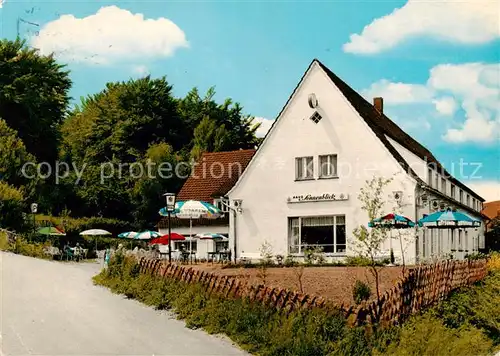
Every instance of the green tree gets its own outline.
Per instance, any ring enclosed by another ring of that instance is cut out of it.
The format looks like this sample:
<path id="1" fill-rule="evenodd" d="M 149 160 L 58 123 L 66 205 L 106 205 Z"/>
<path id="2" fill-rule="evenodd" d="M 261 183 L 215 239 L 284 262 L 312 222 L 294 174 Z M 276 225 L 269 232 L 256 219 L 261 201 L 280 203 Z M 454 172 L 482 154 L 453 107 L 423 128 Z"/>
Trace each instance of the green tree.
<path id="1" fill-rule="evenodd" d="M 26 176 L 36 177 L 33 165 L 27 165 L 24 170 L 27 176 L 23 175 L 23 166 L 28 163 L 35 163 L 35 159 L 34 156 L 27 152 L 26 148 L 22 140 L 18 137 L 17 132 L 8 126 L 5 120 L 0 118 L 0 181 L 3 181 L 15 187 L 26 187 L 31 191 L 35 184 L 34 181 L 36 179 L 31 180 Z"/>
<path id="2" fill-rule="evenodd" d="M 62 156 L 79 162 L 99 163 L 117 159 L 123 162 L 132 162 L 142 157 L 150 145 L 166 141 L 176 149 L 180 149 L 189 142 L 189 137 L 184 123 L 177 113 L 176 102 L 171 93 L 172 89 L 165 78 L 153 79 L 149 77 L 117 83 L 108 83 L 102 92 L 83 99 L 81 105 L 77 106 L 63 126 L 63 141 Z"/>
<path id="3" fill-rule="evenodd" d="M 353 234 L 355 238 L 355 248 L 360 256 L 367 258 L 370 262 L 369 266 L 372 274 L 375 280 L 376 294 L 377 300 L 380 300 L 380 282 L 379 273 L 381 268 L 377 262 L 377 258 L 381 255 L 382 244 L 389 236 L 388 230 L 384 228 L 375 228 L 369 229 L 364 225 L 360 225 L 353 230 Z M 393 180 L 380 177 L 376 177 L 366 182 L 365 186 L 361 188 L 358 198 L 361 204 L 361 209 L 367 213 L 368 221 L 372 221 L 383 215 L 383 208 L 386 203 L 384 199 L 384 193 L 386 186 Z"/>
<path id="4" fill-rule="evenodd" d="M 191 153 L 193 158 L 197 158 L 202 152 L 221 151 L 250 148 L 255 147 L 260 141 L 255 135 L 256 131 L 260 125 L 253 123 L 253 116 L 243 115 L 243 109 L 239 103 L 234 103 L 231 99 L 227 99 L 220 105 L 214 100 L 215 90 L 213 87 L 209 89 L 204 97 L 200 96 L 197 88 L 192 89 L 186 96 L 178 101 L 178 106 L 179 114 L 189 128 L 193 138 L 191 144 Z"/>
<path id="5" fill-rule="evenodd" d="M 28 152 L 35 155 L 39 161 L 52 162 L 56 159 L 59 139 L 58 127 L 65 117 L 69 100 L 68 92 L 71 86 L 68 72 L 64 70 L 64 66 L 58 64 L 52 56 L 41 56 L 37 50 L 29 48 L 24 41 L 18 39 L 13 41 L 0 39 L 0 116 L 7 122 L 8 126 L 17 131 L 20 138 L 24 143 Z"/>
<path id="6" fill-rule="evenodd" d="M 139 179 L 134 182 L 134 186 L 131 192 L 131 200 L 134 207 L 133 214 L 135 222 L 142 228 L 150 228 L 150 223 L 158 220 L 158 211 L 166 204 L 163 195 L 166 192 L 177 192 L 181 187 L 183 180 L 182 178 L 187 176 L 189 168 L 187 165 L 181 165 L 180 162 L 186 162 L 185 158 L 175 152 L 171 146 L 165 143 L 158 143 L 150 146 L 140 164 L 148 171 Z"/>

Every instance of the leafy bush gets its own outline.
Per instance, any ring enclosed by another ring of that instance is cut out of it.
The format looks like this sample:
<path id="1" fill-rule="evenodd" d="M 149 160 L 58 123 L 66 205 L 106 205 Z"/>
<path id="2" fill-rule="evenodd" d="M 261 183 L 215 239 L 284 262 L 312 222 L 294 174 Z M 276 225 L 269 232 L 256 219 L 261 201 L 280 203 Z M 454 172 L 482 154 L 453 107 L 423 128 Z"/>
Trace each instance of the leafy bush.
<path id="1" fill-rule="evenodd" d="M 371 261 L 369 258 L 362 256 L 347 256 L 345 261 L 348 266 L 360 266 L 364 267 L 369 266 L 371 265 Z"/>
<path id="2" fill-rule="evenodd" d="M 15 188 L 0 180 L 0 227 L 19 232 L 23 232 L 27 227 L 23 214 L 26 208 L 22 191 Z"/>
<path id="3" fill-rule="evenodd" d="M 365 283 L 359 280 L 356 280 L 352 293 L 353 295 L 353 300 L 354 300 L 356 304 L 360 304 L 363 301 L 368 301 L 371 295 L 371 290 L 368 284 Z"/>
<path id="4" fill-rule="evenodd" d="M 323 248 L 319 246 L 315 246 L 317 247 L 306 247 L 304 250 L 304 257 L 305 263 L 309 265 L 314 264 L 324 264 L 325 262 L 325 258 L 323 252 Z"/>
<path id="5" fill-rule="evenodd" d="M 375 355 L 387 355 L 402 356 L 425 355 L 453 356 L 460 355 L 486 355 L 490 353 L 492 349 L 492 342 L 485 337 L 480 330 L 471 327 L 466 325 L 458 329 L 450 329 L 444 326 L 439 319 L 432 318 L 428 315 L 414 318 L 404 325 L 396 340 L 390 343 L 385 352 L 381 353 L 375 352 Z"/>
<path id="6" fill-rule="evenodd" d="M 49 242 L 43 243 L 32 243 L 28 242 L 22 238 L 17 237 L 13 244 L 9 245 L 8 250 L 14 253 L 31 257 L 46 259 L 52 258 L 46 252 L 46 248 L 51 246 Z"/>
<path id="7" fill-rule="evenodd" d="M 458 329 L 465 325 L 471 325 L 484 331 L 495 343 L 500 345 L 500 314 L 496 312 L 500 310 L 500 270 L 492 270 L 484 280 L 473 287 L 461 289 L 451 294 L 448 299 L 441 303 L 431 311 L 433 315 L 442 320 L 447 327 Z"/>
<path id="8" fill-rule="evenodd" d="M 0 251 L 5 251 L 9 249 L 9 243 L 7 233 L 3 231 L 0 231 Z"/>
<path id="9" fill-rule="evenodd" d="M 469 260 L 479 260 L 484 259 L 488 256 L 486 254 L 479 252 L 474 252 L 476 253 L 468 254 L 464 257 Z"/>

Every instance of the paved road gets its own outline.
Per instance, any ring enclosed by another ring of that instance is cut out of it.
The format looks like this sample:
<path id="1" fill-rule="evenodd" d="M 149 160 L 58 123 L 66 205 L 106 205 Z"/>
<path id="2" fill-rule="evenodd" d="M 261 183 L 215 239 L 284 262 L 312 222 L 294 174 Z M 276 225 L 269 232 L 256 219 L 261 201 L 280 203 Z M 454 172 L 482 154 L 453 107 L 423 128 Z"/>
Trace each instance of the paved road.
<path id="1" fill-rule="evenodd" d="M 1 301 L 0 316 L 0 356 L 17 355 L 110 355 L 246 355 L 233 345 L 228 340 L 185 328 L 184 323 L 173 318 L 169 313 L 157 311 L 132 300 L 128 300 L 105 289 L 92 284 L 91 277 L 99 271 L 100 265 L 89 263 L 62 263 L 45 261 L 0 252 Z"/>

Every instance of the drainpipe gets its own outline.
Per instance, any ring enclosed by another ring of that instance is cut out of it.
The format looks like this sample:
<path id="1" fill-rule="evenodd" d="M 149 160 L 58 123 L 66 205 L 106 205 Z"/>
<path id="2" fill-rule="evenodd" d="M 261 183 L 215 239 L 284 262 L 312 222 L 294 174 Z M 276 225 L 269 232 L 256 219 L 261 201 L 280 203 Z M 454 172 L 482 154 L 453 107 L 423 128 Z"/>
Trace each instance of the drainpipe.
<path id="1" fill-rule="evenodd" d="M 236 264 L 237 260 L 237 236 L 236 221 L 237 215 L 236 210 L 232 209 L 233 219 L 233 228 L 234 250 L 234 261 Z"/>
<path id="2" fill-rule="evenodd" d="M 414 218 L 415 226 L 415 233 L 416 231 L 415 240 L 415 263 L 419 263 L 419 233 L 417 221 L 418 221 L 418 214 L 419 192 L 419 185 L 418 182 L 415 188 L 414 204 L 415 210 L 415 220 Z"/>

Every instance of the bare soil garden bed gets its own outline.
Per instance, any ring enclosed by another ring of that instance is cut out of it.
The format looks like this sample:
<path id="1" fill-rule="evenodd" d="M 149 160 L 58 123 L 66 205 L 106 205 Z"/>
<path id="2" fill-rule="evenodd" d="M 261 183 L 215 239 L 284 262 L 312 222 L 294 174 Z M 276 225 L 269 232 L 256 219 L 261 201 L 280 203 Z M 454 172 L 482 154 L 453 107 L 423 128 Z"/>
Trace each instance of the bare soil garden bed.
<path id="1" fill-rule="evenodd" d="M 369 268 L 365 267 L 306 267 L 303 272 L 302 281 L 303 292 L 307 294 L 316 295 L 330 300 L 337 304 L 353 304 L 352 289 L 357 279 L 369 284 L 372 292 L 372 297 L 375 297 L 376 293 L 375 285 L 373 276 Z M 298 267 L 284 267 L 282 268 L 267 268 L 266 279 L 265 284 L 269 286 L 284 288 L 300 292 L 299 279 L 297 275 Z M 230 268 L 222 269 L 220 265 L 212 265 L 195 265 L 192 267 L 224 276 L 233 276 L 238 278 L 243 281 L 247 281 L 252 284 L 263 284 L 262 271 L 258 268 Z M 395 284 L 402 276 L 402 267 L 385 267 L 380 269 L 380 292 L 381 294 L 395 285 Z"/>

